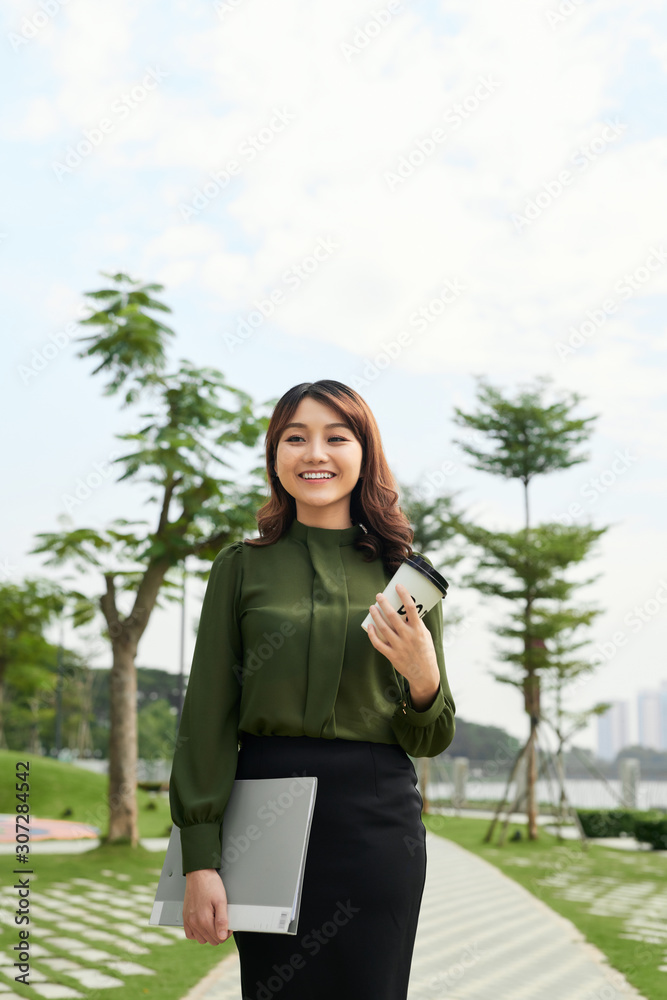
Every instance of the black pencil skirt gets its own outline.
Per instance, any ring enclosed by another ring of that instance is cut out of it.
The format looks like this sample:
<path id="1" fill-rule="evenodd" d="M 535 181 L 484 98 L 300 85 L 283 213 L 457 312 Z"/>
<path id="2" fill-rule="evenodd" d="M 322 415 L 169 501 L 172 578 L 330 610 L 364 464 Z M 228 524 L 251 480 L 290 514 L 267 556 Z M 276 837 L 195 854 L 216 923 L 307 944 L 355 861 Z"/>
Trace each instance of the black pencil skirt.
<path id="1" fill-rule="evenodd" d="M 240 959 L 242 1000 L 406 1000 L 412 957 L 426 875 L 426 832 L 421 817 L 423 805 L 412 760 L 400 746 L 362 741 L 305 737 L 263 736 L 241 733 L 236 778 L 318 776 L 318 786 L 304 873 L 304 882 L 296 935 L 245 931 L 233 933 Z"/>

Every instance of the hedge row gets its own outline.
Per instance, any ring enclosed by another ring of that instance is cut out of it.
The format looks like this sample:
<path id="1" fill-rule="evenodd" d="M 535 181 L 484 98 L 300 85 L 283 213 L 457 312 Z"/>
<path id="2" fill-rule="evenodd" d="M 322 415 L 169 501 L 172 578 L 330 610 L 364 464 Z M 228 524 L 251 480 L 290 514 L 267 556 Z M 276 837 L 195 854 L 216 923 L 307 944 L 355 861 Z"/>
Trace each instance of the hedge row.
<path id="1" fill-rule="evenodd" d="M 667 850 L 667 811 L 656 809 L 647 811 L 631 810 L 608 810 L 578 809 L 577 813 L 586 836 L 594 838 L 617 837 L 624 835 L 633 836 L 640 842 L 649 843 L 654 850 Z"/>

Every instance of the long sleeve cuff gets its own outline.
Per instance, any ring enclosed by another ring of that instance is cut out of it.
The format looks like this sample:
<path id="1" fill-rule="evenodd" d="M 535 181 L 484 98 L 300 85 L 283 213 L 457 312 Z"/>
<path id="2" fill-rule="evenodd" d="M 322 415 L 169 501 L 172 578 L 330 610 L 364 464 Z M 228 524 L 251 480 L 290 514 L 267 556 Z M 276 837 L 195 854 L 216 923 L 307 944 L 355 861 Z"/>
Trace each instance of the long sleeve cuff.
<path id="1" fill-rule="evenodd" d="M 398 742 L 411 757 L 433 757 L 443 752 L 453 741 L 455 730 L 454 705 L 444 695 L 441 683 L 433 704 L 423 711 L 417 711 L 408 702 L 409 694 L 400 702 L 391 719 L 391 725 Z"/>
<path id="2" fill-rule="evenodd" d="M 445 707 L 445 700 L 441 681 L 433 702 L 429 707 L 423 710 L 417 710 L 411 705 L 410 691 L 408 690 L 406 697 L 399 706 L 400 711 L 394 713 L 398 715 L 402 714 L 412 725 L 423 727 L 429 725 L 437 719 Z"/>
<path id="3" fill-rule="evenodd" d="M 181 848 L 183 867 L 183 874 L 193 870 L 213 868 L 219 869 L 221 865 L 221 846 L 222 832 L 220 823 L 202 823 L 181 828 L 180 833 Z"/>

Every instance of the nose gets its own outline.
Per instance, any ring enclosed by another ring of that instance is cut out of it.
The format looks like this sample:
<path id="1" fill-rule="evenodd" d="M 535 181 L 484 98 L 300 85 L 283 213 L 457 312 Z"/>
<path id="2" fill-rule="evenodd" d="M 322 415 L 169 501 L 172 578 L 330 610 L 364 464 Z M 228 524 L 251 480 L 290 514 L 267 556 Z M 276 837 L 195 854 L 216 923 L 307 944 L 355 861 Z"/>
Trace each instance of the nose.
<path id="1" fill-rule="evenodd" d="M 305 455 L 306 459 L 314 464 L 327 460 L 327 453 L 324 441 L 317 436 L 311 437 L 311 443 L 307 446 Z"/>

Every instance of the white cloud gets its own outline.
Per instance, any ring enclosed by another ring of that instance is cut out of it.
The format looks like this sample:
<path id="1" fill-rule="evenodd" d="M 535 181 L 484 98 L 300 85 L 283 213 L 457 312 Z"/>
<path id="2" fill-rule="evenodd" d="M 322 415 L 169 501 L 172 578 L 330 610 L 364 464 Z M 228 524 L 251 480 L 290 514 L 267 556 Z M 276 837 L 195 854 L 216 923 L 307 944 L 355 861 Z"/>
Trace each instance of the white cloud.
<path id="1" fill-rule="evenodd" d="M 198 84 L 191 93 L 156 90 L 84 165 L 100 174 L 149 168 L 164 171 L 163 192 L 174 222 L 144 248 L 144 256 L 165 280 L 196 282 L 219 297 L 223 308 L 244 314 L 256 299 L 282 286 L 282 277 L 323 235 L 332 234 L 341 248 L 275 312 L 274 321 L 289 334 L 316 337 L 369 356 L 385 338 L 398 333 L 447 278 L 460 278 L 467 292 L 415 341 L 398 363 L 411 370 L 491 368 L 499 372 L 530 371 L 554 364 L 554 343 L 601 304 L 622 274 L 638 265 L 661 236 L 657 222 L 667 214 L 667 192 L 661 178 L 667 139 L 637 139 L 637 122 L 630 121 L 591 155 L 585 170 L 572 161 L 579 147 L 590 145 L 616 117 L 610 96 L 630 40 L 643 37 L 638 21 L 654 4 L 613 6 L 615 31 L 605 31 L 601 4 L 588 3 L 569 18 L 564 31 L 549 28 L 545 14 L 550 5 L 447 5 L 447 13 L 461 11 L 461 30 L 454 34 L 432 32 L 418 9 L 405 5 L 382 32 L 347 62 L 340 43 L 353 41 L 374 10 L 349 2 L 317 10 L 297 0 L 281 6 L 255 0 L 218 19 L 213 6 L 191 22 L 165 54 L 164 68 L 172 75 L 195 72 Z M 54 69 L 61 81 L 53 100 L 71 125 L 88 123 L 108 109 L 137 71 L 131 32 L 137 21 L 126 5 L 107 3 L 92 16 L 85 6 L 70 7 L 68 29 L 50 41 Z M 661 391 L 658 377 L 644 371 L 639 344 L 657 335 L 633 330 L 633 307 L 643 296 L 665 294 L 666 267 L 561 369 L 575 383 L 586 383 L 594 369 L 596 389 L 605 402 L 616 393 L 622 371 L 625 402 L 615 404 L 616 414 Z M 392 192 L 384 176 L 440 125 L 447 140 Z M 234 158 L 239 164 L 238 178 L 206 200 L 194 221 L 179 226 L 179 208 Z M 548 186 L 557 192 L 564 169 L 572 178 L 528 226 L 518 233 L 510 218 Z M 50 102 L 40 97 L 31 104 L 23 129 L 35 136 L 48 125 Z M 294 119 L 272 133 L 277 108 Z M 475 110 L 475 90 L 484 79 L 491 84 Z M 250 248 L 231 240 L 228 218 L 235 234 L 246 234 Z M 253 136 L 259 147 L 251 160 L 244 144 Z M 168 178 L 177 167 L 183 184 Z M 508 29 L 515 15 L 522 29 Z"/>
<path id="2" fill-rule="evenodd" d="M 170 274 L 192 274 L 229 309 L 250 309 L 254 298 L 276 287 L 281 275 L 324 233 L 333 233 L 342 244 L 339 253 L 276 314 L 276 321 L 294 335 L 314 335 L 366 353 L 416 309 L 446 277 L 458 274 L 470 288 L 457 310 L 432 328 L 422 365 L 472 366 L 545 365 L 553 362 L 551 339 L 542 329 L 565 330 L 605 295 L 616 276 L 645 252 L 657 236 L 655 221 L 667 207 L 659 173 L 665 141 L 632 142 L 632 125 L 584 171 L 575 172 L 570 159 L 576 149 L 597 137 L 610 115 L 607 95 L 626 41 L 595 33 L 595 22 L 582 15 L 565 37 L 547 27 L 543 11 L 513 4 L 521 19 L 521 32 L 506 30 L 512 10 L 487 4 L 467 10 L 462 32 L 450 38 L 430 34 L 416 12 L 408 9 L 348 65 L 338 47 L 364 18 L 353 3 L 315 12 L 299 3 L 280 10 L 256 0 L 219 22 L 214 17 L 204 31 L 183 32 L 179 50 L 186 67 L 199 69 L 210 84 L 210 107 L 202 103 L 202 92 L 173 100 L 159 93 L 99 153 L 107 169 L 190 167 L 191 183 L 169 197 L 173 210 L 231 158 L 241 161 L 240 182 L 210 200 L 196 220 L 214 236 L 193 250 L 189 239 L 156 241 L 148 253 L 162 253 Z M 458 128 L 450 128 L 449 142 L 392 193 L 383 176 L 442 120 L 445 112 L 471 95 L 483 77 L 499 81 L 499 88 Z M 573 181 L 524 233 L 515 233 L 509 216 L 569 166 Z M 77 91 L 85 75 L 87 87 L 108 75 L 109 59 L 127 40 L 125 14 L 116 13 L 115 28 L 93 75 L 90 58 L 74 64 Z M 295 118 L 248 162 L 240 152 L 243 142 L 267 127 L 276 107 L 287 109 Z M 256 246 L 252 251 L 235 251 L 224 231 L 225 212 Z M 65 92 L 74 93 L 73 71 L 62 56 L 58 67 L 70 77 Z M 84 19 L 73 36 L 81 44 L 91 24 Z M 656 275 L 649 293 L 664 289 L 665 275 Z M 125 152 L 142 133 L 151 142 Z M 420 368 L 418 345 L 411 361 Z M 225 114 L 214 110 L 223 98 Z M 507 354 L 510 339 L 519 349 Z"/>
<path id="3" fill-rule="evenodd" d="M 651 26 L 659 0 L 586 0 L 560 26 L 550 27 L 546 15 L 558 1 L 448 2 L 435 9 L 406 2 L 387 27 L 347 60 L 340 43 L 352 44 L 379 5 L 346 0 L 330 5 L 245 0 L 220 19 L 212 3 L 178 4 L 176 16 L 155 3 L 137 8 L 119 0 L 100 0 L 93 6 L 73 0 L 15 61 L 25 77 L 8 131 L 30 142 L 30 156 L 42 142 L 46 198 L 29 204 L 50 204 L 55 194 L 48 163 L 92 126 L 155 64 L 170 75 L 115 128 L 58 191 L 67 191 L 71 246 L 102 230 L 105 250 L 119 259 L 136 250 L 143 274 L 220 306 L 220 314 L 246 315 L 256 299 L 286 287 L 284 276 L 329 236 L 339 245 L 296 290 L 289 290 L 257 337 L 273 329 L 311 344 L 337 345 L 363 363 L 403 330 L 413 332 L 412 342 L 394 362 L 400 371 L 450 377 L 467 386 L 471 373 L 488 372 L 495 383 L 512 384 L 537 372 L 553 371 L 558 386 L 582 393 L 605 441 L 659 455 L 667 433 L 664 409 L 664 326 L 654 320 L 667 289 L 667 265 L 658 269 L 572 356 L 560 360 L 554 347 L 607 300 L 625 274 L 641 267 L 652 247 L 666 245 L 667 189 L 663 181 L 667 141 L 651 124 L 655 109 L 636 100 L 623 73 L 642 45 L 655 75 L 654 57 L 667 73 L 667 49 Z M 439 126 L 448 137 L 393 191 L 385 178 Z M 447 281 L 460 281 L 466 289 L 420 332 L 409 318 L 427 306 Z M 70 319 L 80 298 L 61 278 L 47 283 L 45 311 Z M 520 233 L 511 217 L 558 183 L 563 169 L 572 176 Z M 628 127 L 606 141 L 584 170 L 571 157 L 600 137 L 608 122 L 625 115 Z M 655 496 L 655 472 L 642 464 L 623 487 L 626 495 Z M 238 162 L 238 175 L 216 193 L 208 175 Z M 635 543 L 608 549 L 610 564 L 624 568 Z M 181 212 L 207 184 L 210 193 L 189 223 Z M 57 243 L 44 239 L 46 255 L 61 254 L 61 226 Z M 651 77 L 656 103 L 664 87 L 664 75 Z M 39 63 L 40 83 L 30 87 L 30 67 Z M 12 0 L 13 17 L 23 17 L 24 5 Z M 293 117 L 278 130 L 277 110 Z M 88 184 L 100 201 L 89 211 Z M 134 222 L 151 232 L 139 242 Z M 474 98 L 485 78 L 489 95 Z M 454 403 L 469 404 L 465 390 Z"/>

